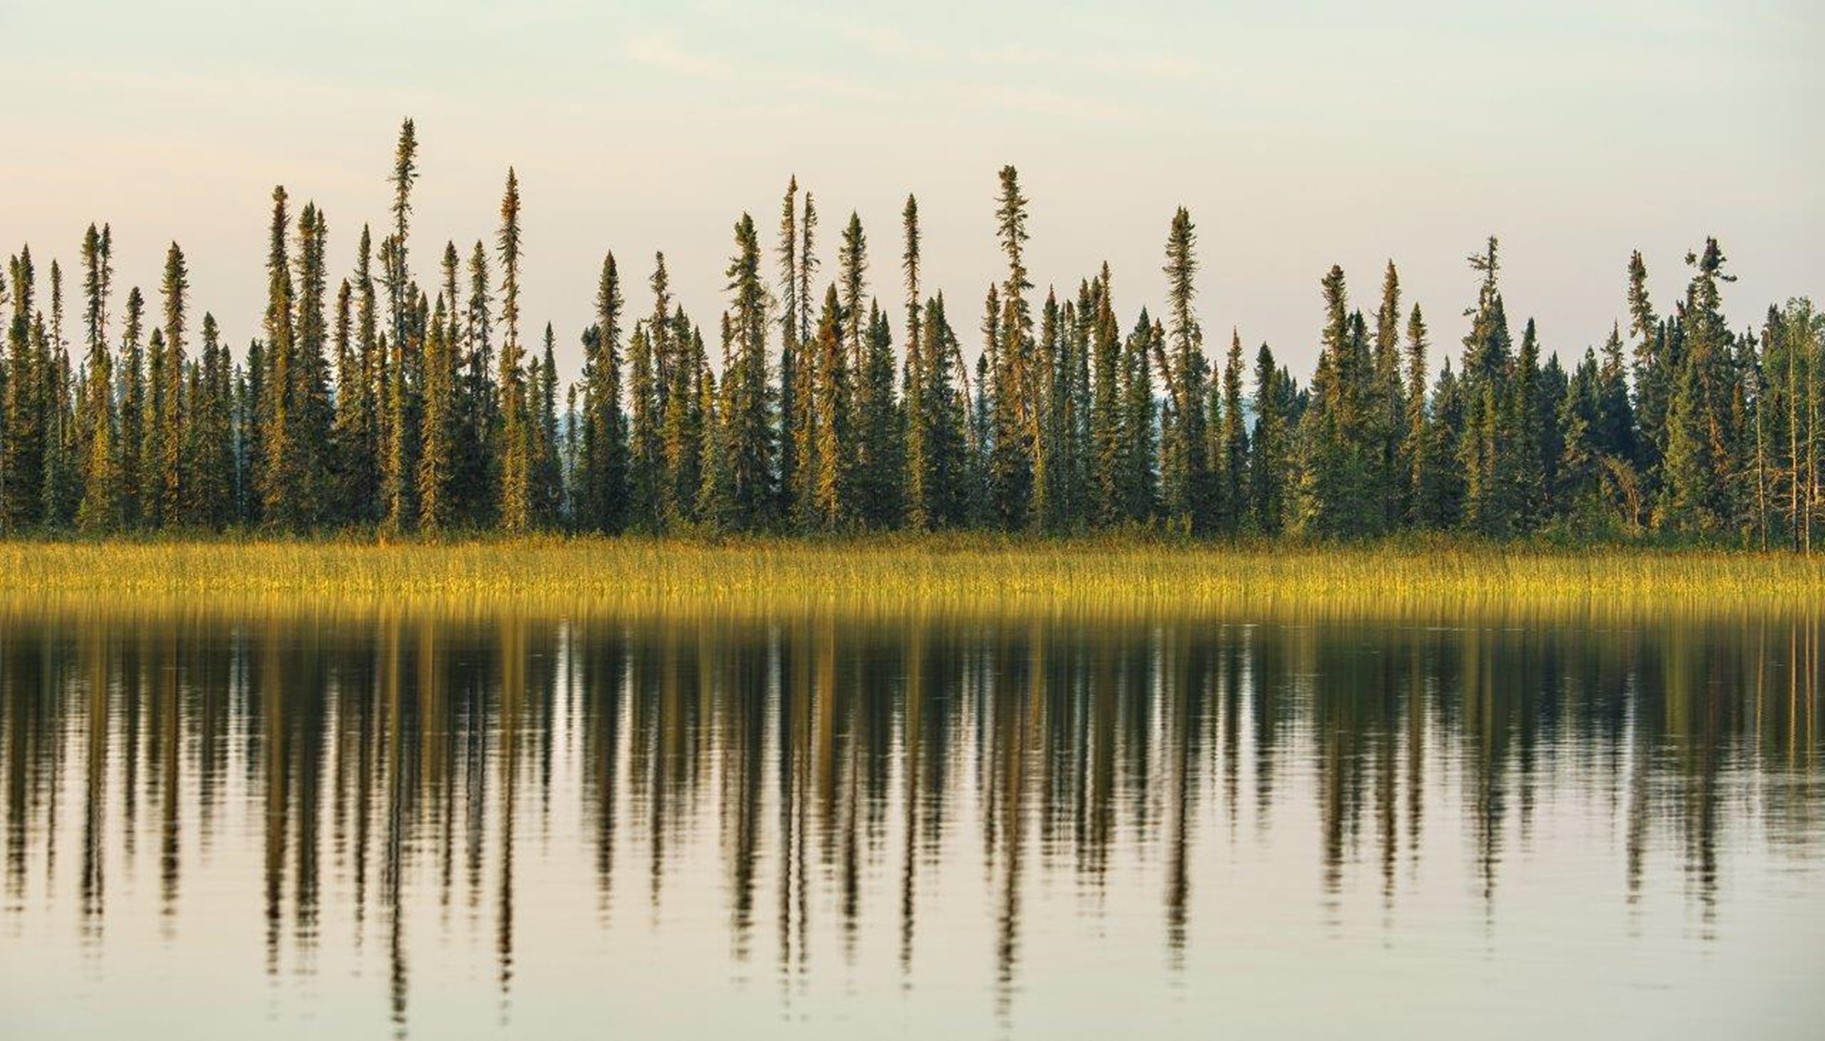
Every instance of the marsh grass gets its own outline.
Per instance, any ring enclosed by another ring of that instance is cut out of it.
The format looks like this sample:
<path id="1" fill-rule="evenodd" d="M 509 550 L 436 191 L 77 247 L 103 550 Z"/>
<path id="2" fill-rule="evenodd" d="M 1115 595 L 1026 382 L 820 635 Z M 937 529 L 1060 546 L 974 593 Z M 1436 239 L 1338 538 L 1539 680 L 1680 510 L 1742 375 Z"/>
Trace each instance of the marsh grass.
<path id="1" fill-rule="evenodd" d="M 61 603 L 119 608 L 179 605 L 188 607 L 442 611 L 509 609 L 547 614 L 748 615 L 806 612 L 878 615 L 1056 613 L 1124 615 L 1182 613 L 1232 617 L 1456 617 L 1476 615 L 1618 618 L 1667 614 L 1810 612 L 1825 600 L 1825 561 L 1788 554 L 1625 547 L 1586 549 L 1420 540 L 1349 546 L 1259 544 L 1217 545 L 1138 537 L 1043 540 L 963 536 L 898 536 L 817 541 L 760 538 L 710 541 L 547 537 L 443 542 L 274 541 L 0 542 L 0 606 L 16 610 Z"/>

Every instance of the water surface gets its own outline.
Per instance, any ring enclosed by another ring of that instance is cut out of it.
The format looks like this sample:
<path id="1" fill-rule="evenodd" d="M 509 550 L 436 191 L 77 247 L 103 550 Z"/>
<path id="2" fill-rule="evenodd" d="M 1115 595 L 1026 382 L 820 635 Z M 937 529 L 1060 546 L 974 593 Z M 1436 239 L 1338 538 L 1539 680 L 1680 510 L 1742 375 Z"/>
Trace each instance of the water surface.
<path id="1" fill-rule="evenodd" d="M 638 1036 L 933 1037 L 1463 1036 L 1819 1037 L 1825 1030 L 1825 825 L 1819 619 L 1779 617 L 1608 622 L 996 618 L 652 620 L 512 616 L 130 614 L 97 609 L 0 618 L 0 846 L 0 1032 L 12 1037 L 553 1037 L 617 1031 Z"/>

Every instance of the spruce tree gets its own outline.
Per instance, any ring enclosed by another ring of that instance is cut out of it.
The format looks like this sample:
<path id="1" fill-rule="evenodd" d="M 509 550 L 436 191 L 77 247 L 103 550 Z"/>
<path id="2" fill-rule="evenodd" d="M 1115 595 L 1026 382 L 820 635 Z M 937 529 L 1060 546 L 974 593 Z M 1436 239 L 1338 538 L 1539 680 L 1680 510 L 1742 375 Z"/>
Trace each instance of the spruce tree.
<path id="1" fill-rule="evenodd" d="M 1728 488 L 1738 469 L 1729 435 L 1728 396 L 1732 380 L 1730 369 L 1733 340 L 1721 312 L 1720 283 L 1735 280 L 1722 272 L 1725 259 L 1715 239 L 1707 239 L 1703 252 L 1688 254 L 1687 263 L 1694 268 L 1682 315 L 1682 349 L 1666 420 L 1667 432 L 1659 513 L 1662 524 L 1683 532 L 1705 534 L 1719 531 L 1729 517 Z"/>
<path id="2" fill-rule="evenodd" d="M 1095 523 L 1105 527 L 1116 525 L 1126 519 L 1124 480 L 1127 469 L 1127 440 L 1124 429 L 1125 414 L 1122 343 L 1112 301 L 1111 276 L 1106 262 L 1093 285 L 1094 313 L 1091 331 L 1093 363 L 1090 433 L 1094 497 L 1096 502 Z"/>
<path id="3" fill-rule="evenodd" d="M 145 362 L 143 346 L 144 300 L 138 286 L 129 290 L 125 311 L 121 364 L 119 368 L 117 397 L 120 403 L 120 506 L 123 526 L 130 529 L 142 526 L 144 522 L 141 491 L 145 478 L 142 451 L 145 435 Z"/>
<path id="4" fill-rule="evenodd" d="M 1221 444 L 1223 452 L 1218 462 L 1218 470 L 1222 483 L 1219 499 L 1219 517 L 1223 531 L 1233 535 L 1240 531 L 1246 521 L 1249 483 L 1248 466 L 1248 441 L 1243 412 L 1243 351 L 1238 332 L 1232 329 L 1232 341 L 1225 363 L 1222 381 Z"/>
<path id="5" fill-rule="evenodd" d="M 1513 424 L 1516 413 L 1510 406 L 1513 359 L 1505 309 L 1498 283 L 1499 263 L 1496 238 L 1490 237 L 1484 253 L 1468 258 L 1471 268 L 1482 276 L 1477 305 L 1470 313 L 1472 326 L 1465 338 L 1460 394 L 1465 408 L 1464 431 L 1457 459 L 1465 477 L 1464 523 L 1473 530 L 1488 535 L 1507 535 L 1520 507 L 1516 499 L 1520 485 L 1519 444 Z"/>
<path id="6" fill-rule="evenodd" d="M 902 212 L 903 248 L 902 261 L 906 322 L 906 357 L 903 384 L 905 422 L 904 427 L 906 469 L 903 477 L 909 525 L 918 531 L 933 527 L 932 464 L 927 445 L 936 411 L 935 404 L 926 402 L 927 381 L 922 308 L 920 285 L 921 249 L 917 199 L 909 193 Z"/>
<path id="7" fill-rule="evenodd" d="M 734 227 L 735 253 L 725 273 L 731 306 L 729 316 L 729 354 L 723 375 L 725 458 L 719 461 L 727 470 L 730 526 L 744 530 L 758 529 L 771 523 L 777 493 L 773 485 L 775 458 L 772 397 L 769 388 L 767 358 L 767 292 L 761 277 L 758 235 L 752 218 L 745 213 Z"/>
<path id="8" fill-rule="evenodd" d="M 1166 246 L 1169 351 L 1162 350 L 1157 359 L 1167 391 L 1167 412 L 1162 424 L 1160 453 L 1165 512 L 1170 523 L 1184 530 L 1206 531 L 1210 526 L 1209 465 L 1206 436 L 1206 381 L 1209 367 L 1202 351 L 1202 333 L 1193 308 L 1197 267 L 1195 228 L 1187 210 L 1180 206 L 1172 219 Z"/>
<path id="9" fill-rule="evenodd" d="M 457 370 L 444 295 L 440 292 L 436 300 L 432 323 L 426 339 L 424 362 L 423 416 L 420 425 L 421 442 L 417 457 L 418 522 L 423 530 L 433 533 L 442 532 L 454 525 L 458 519 L 455 480 L 457 476 L 455 435 L 456 413 L 455 389 Z"/>
<path id="10" fill-rule="evenodd" d="M 642 322 L 637 324 L 630 338 L 629 355 L 629 527 L 650 533 L 658 530 L 660 525 L 659 500 L 662 472 L 659 400 L 659 389 L 649 324 Z"/>
<path id="11" fill-rule="evenodd" d="M 1151 524 L 1157 517 L 1159 509 L 1158 474 L 1155 466 L 1156 450 L 1155 396 L 1151 369 L 1155 358 L 1164 350 L 1165 332 L 1163 326 L 1151 318 L 1143 307 L 1125 344 L 1123 363 L 1123 407 L 1122 428 L 1127 444 L 1123 455 L 1126 465 L 1123 483 L 1126 520 L 1133 525 Z"/>
<path id="12" fill-rule="evenodd" d="M 298 485 L 296 465 L 297 420 L 293 413 L 295 385 L 292 312 L 293 286 L 287 239 L 289 221 L 286 190 L 281 185 L 273 190 L 274 208 L 269 230 L 268 273 L 268 302 L 265 320 L 263 416 L 264 432 L 261 457 L 262 470 L 256 473 L 264 520 L 284 530 L 297 530 L 302 522 L 296 497 Z"/>
<path id="13" fill-rule="evenodd" d="M 1381 302 L 1376 315 L 1369 400 L 1365 419 L 1371 443 L 1371 481 L 1379 494 L 1382 515 L 1377 529 L 1386 533 L 1399 527 L 1408 511 L 1402 492 L 1408 468 L 1401 455 L 1408 430 L 1406 388 L 1402 381 L 1400 341 L 1401 327 L 1400 285 L 1398 271 L 1391 259 L 1385 268 Z"/>
<path id="14" fill-rule="evenodd" d="M 983 357 L 987 363 L 983 392 L 986 402 L 987 474 L 992 511 L 998 526 L 1011 532 L 1026 527 L 1034 477 L 1027 424 L 1022 411 L 1021 336 L 1009 329 L 1019 308 L 1004 304 L 998 287 L 991 283 L 987 291 L 982 330 L 985 340 Z"/>
<path id="15" fill-rule="evenodd" d="M 996 213 L 998 238 L 1007 263 L 1007 274 L 1000 286 L 1000 313 L 984 320 L 993 322 L 996 351 L 993 394 L 994 414 L 992 479 L 997 512 L 1004 526 L 1013 531 L 1033 522 L 1032 501 L 1035 488 L 1043 485 L 1045 475 L 1037 469 L 1041 461 L 1036 456 L 1042 422 L 1039 406 L 1039 375 L 1035 370 L 1034 324 L 1026 292 L 1033 288 L 1025 262 L 1025 248 L 1029 239 L 1027 199 L 1020 191 L 1017 169 L 1009 164 L 1000 170 Z"/>
<path id="16" fill-rule="evenodd" d="M 501 322 L 504 331 L 499 378 L 499 411 L 502 417 L 498 503 L 502 527 L 517 535 L 531 529 L 534 518 L 532 459 L 534 433 L 532 429 L 526 375 L 519 338 L 521 233 L 520 226 L 520 196 L 516 172 L 510 167 L 500 210 L 501 225 L 496 239 L 502 274 Z"/>
<path id="17" fill-rule="evenodd" d="M 732 458 L 734 450 L 735 429 L 729 418 L 728 375 L 734 367 L 732 356 L 733 327 L 728 312 L 724 311 L 720 318 L 720 339 L 724 373 L 723 394 L 719 396 L 713 376 L 701 380 L 698 386 L 699 413 L 702 417 L 699 485 L 694 507 L 695 521 L 710 531 L 730 531 L 740 526 L 735 504 Z"/>
<path id="18" fill-rule="evenodd" d="M 1288 447 L 1290 424 L 1285 405 L 1285 392 L 1271 349 L 1263 342 L 1257 353 L 1254 369 L 1255 415 L 1250 501 L 1255 529 L 1263 535 L 1274 536 L 1281 531 L 1286 511 L 1286 494 L 1285 483 L 1289 460 Z"/>
<path id="19" fill-rule="evenodd" d="M 486 245 L 480 240 L 475 241 L 468 260 L 468 294 L 463 322 L 464 372 L 461 406 L 462 419 L 458 429 L 461 476 L 458 481 L 461 514 L 475 524 L 487 523 L 494 517 L 498 480 L 496 451 L 501 424 L 499 387 L 495 384 L 492 333 L 492 299 Z"/>
<path id="20" fill-rule="evenodd" d="M 623 301 L 614 254 L 610 251 L 604 258 L 597 289 L 595 335 L 586 337 L 581 445 L 579 509 L 584 530 L 621 532 L 628 521 L 629 475 L 628 421 L 622 407 L 620 325 Z"/>
<path id="21" fill-rule="evenodd" d="M 408 340 L 408 310 L 416 301 L 409 287 L 408 241 L 412 208 L 410 194 L 418 174 L 416 158 L 417 144 L 414 121 L 408 117 L 402 121 L 395 152 L 393 171 L 389 179 L 395 191 L 392 206 L 393 228 L 390 262 L 384 266 L 384 276 L 388 292 L 392 342 L 396 348 Z"/>
<path id="22" fill-rule="evenodd" d="M 331 436 L 332 493 L 328 513 L 338 523 L 344 525 L 356 523 L 363 519 L 359 489 L 363 480 L 360 470 L 366 464 L 363 426 L 367 410 L 367 389 L 359 355 L 353 339 L 353 287 L 345 278 L 338 287 L 333 328 L 333 349 L 336 360 L 335 411 Z"/>
<path id="23" fill-rule="evenodd" d="M 562 475 L 560 463 L 560 435 L 557 418 L 557 381 L 555 361 L 555 334 L 549 321 L 545 327 L 542 342 L 542 355 L 538 363 L 537 378 L 531 382 L 537 391 L 534 403 L 536 412 L 533 445 L 532 480 L 536 523 L 542 527 L 554 527 L 562 518 Z"/>
<path id="24" fill-rule="evenodd" d="M 1401 458 L 1404 464 L 1403 482 L 1407 524 L 1420 530 L 1442 526 L 1436 478 L 1438 461 L 1432 454 L 1432 430 L 1427 398 L 1430 373 L 1428 358 L 1428 334 L 1421 307 L 1415 303 L 1408 317 L 1406 325 L 1406 408 Z"/>
<path id="25" fill-rule="evenodd" d="M 190 525 L 212 530 L 220 530 L 236 522 L 235 477 L 237 470 L 236 436 L 233 415 L 233 363 L 213 313 L 205 312 L 201 325 L 202 356 L 197 369 L 197 388 L 186 430 L 192 435 L 187 443 L 185 486 Z"/>
<path id="26" fill-rule="evenodd" d="M 44 437 L 42 392 L 44 363 L 34 336 L 35 271 L 28 245 L 9 261 L 9 271 L 13 309 L 8 331 L 8 354 L 3 408 L 4 436 L 0 440 L 0 534 L 14 535 L 37 526 L 42 520 Z"/>
<path id="27" fill-rule="evenodd" d="M 703 446 L 706 421 L 704 392 L 709 376 L 701 335 L 679 307 L 670 318 L 667 339 L 674 351 L 661 430 L 663 473 L 660 501 L 662 523 L 668 530 L 686 530 L 697 520 L 696 507 L 703 480 Z"/>
<path id="28" fill-rule="evenodd" d="M 1645 264 L 1639 250 L 1632 252 L 1627 269 L 1628 282 L 1626 300 L 1629 317 L 1629 334 L 1634 339 L 1633 353 L 1636 417 L 1640 433 L 1635 461 L 1650 490 L 1659 486 L 1659 469 L 1667 447 L 1667 415 L 1672 391 L 1673 373 L 1670 358 L 1666 357 L 1664 338 L 1647 289 Z"/>
<path id="29" fill-rule="evenodd" d="M 833 531 L 847 526 L 853 521 L 855 506 L 852 484 L 854 464 L 851 457 L 850 408 L 847 351 L 841 330 L 847 318 L 834 285 L 827 290 L 817 332 L 814 395 L 816 418 L 815 479 L 813 490 L 814 514 L 820 527 Z"/>
<path id="30" fill-rule="evenodd" d="M 332 484 L 331 431 L 335 415 L 329 391 L 330 372 L 326 353 L 329 346 L 329 331 L 326 316 L 328 223 L 320 207 L 308 202 L 299 217 L 296 313 L 293 322 L 294 352 L 291 412 L 296 422 L 296 434 L 292 441 L 295 459 L 289 469 L 297 483 L 291 494 L 295 497 L 295 515 L 301 523 L 314 526 L 327 516 Z"/>
<path id="31" fill-rule="evenodd" d="M 87 357 L 85 369 L 84 440 L 81 501 L 76 522 L 82 531 L 92 534 L 111 532 L 119 525 L 120 478 L 114 400 L 112 353 L 107 338 L 107 300 L 111 275 L 109 235 L 89 225 L 82 246 L 86 305 Z"/>
<path id="32" fill-rule="evenodd" d="M 188 281 L 187 268 L 181 248 L 173 241 L 167 251 L 162 287 L 164 305 L 163 350 L 154 352 L 156 376 L 148 444 L 153 446 L 148 459 L 153 475 L 148 487 L 142 490 L 156 526 L 178 525 L 183 509 L 182 466 L 185 349 Z"/>
<path id="33" fill-rule="evenodd" d="M 946 317 L 942 293 L 927 300 L 920 324 L 922 366 L 920 404 L 925 431 L 923 438 L 926 525 L 933 528 L 957 527 L 965 522 L 970 503 L 968 489 L 971 476 L 968 462 L 966 401 L 951 378 L 952 368 L 962 368 L 960 344 Z"/>
<path id="34" fill-rule="evenodd" d="M 797 444 L 794 429 L 800 350 L 800 311 L 809 304 L 799 296 L 799 248 L 797 206 L 798 185 L 794 174 L 790 179 L 782 203 L 778 244 L 775 252 L 780 264 L 781 344 L 779 372 L 777 445 L 779 452 L 777 514 L 788 518 L 794 515 L 793 494 L 799 483 Z"/>

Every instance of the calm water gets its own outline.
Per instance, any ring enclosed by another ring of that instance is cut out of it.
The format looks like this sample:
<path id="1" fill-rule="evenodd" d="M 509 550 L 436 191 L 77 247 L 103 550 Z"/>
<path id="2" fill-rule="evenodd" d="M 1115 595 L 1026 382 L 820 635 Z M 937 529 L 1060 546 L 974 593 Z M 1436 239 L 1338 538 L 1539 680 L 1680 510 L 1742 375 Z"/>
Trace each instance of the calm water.
<path id="1" fill-rule="evenodd" d="M 0 1034 L 10 1037 L 491 1036 L 1123 1037 L 1262 1036 L 1707 1037 L 1825 1037 L 1825 693 L 1818 619 L 1626 626 L 1122 623 L 1059 620 L 642 624 L 529 618 L 122 618 L 93 614 L 0 621 L 0 899 Z"/>

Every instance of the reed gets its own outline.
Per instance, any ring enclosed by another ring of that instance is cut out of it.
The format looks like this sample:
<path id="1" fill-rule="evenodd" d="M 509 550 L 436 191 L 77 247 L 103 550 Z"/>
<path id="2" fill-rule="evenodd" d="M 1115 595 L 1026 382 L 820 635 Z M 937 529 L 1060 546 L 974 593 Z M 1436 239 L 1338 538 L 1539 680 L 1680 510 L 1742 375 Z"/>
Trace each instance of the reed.
<path id="1" fill-rule="evenodd" d="M 817 541 L 761 538 L 725 540 L 566 537 L 409 543 L 284 541 L 0 542 L 0 605 L 15 609 L 54 603 L 266 607 L 434 610 L 493 608 L 564 614 L 697 615 L 802 612 L 999 614 L 1029 612 L 1437 617 L 1488 614 L 1604 618 L 1677 613 L 1809 612 L 1825 601 L 1825 560 L 1792 555 L 1636 547 L 1569 548 L 1491 545 L 1438 539 L 1363 545 L 1206 544 L 1139 537 L 1022 539 L 975 536 L 897 536 Z"/>

